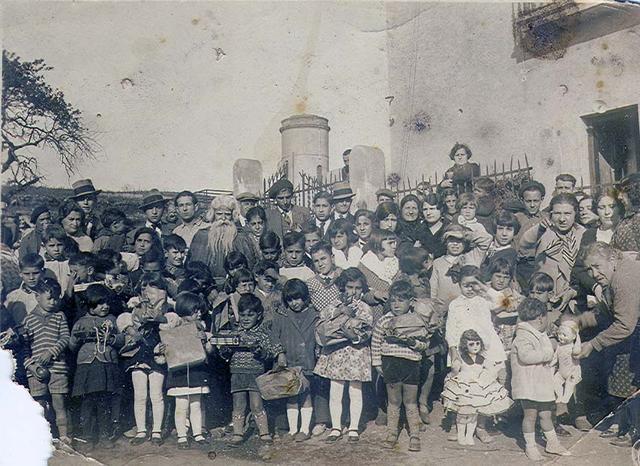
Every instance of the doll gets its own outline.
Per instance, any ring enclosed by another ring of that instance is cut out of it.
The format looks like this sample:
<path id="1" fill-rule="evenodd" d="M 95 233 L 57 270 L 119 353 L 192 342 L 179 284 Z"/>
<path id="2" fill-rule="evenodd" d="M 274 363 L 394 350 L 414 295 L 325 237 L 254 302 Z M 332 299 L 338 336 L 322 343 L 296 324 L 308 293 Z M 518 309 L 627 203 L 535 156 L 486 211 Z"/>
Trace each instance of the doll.
<path id="1" fill-rule="evenodd" d="M 581 349 L 581 341 L 579 336 L 577 323 L 573 321 L 566 321 L 561 323 L 557 331 L 557 335 L 558 345 L 555 352 L 554 363 L 557 362 L 557 370 L 554 375 L 554 387 L 559 411 L 562 411 L 562 405 L 566 406 L 573 395 L 577 384 L 581 381 L 581 369 L 579 361 L 577 357 L 580 353 Z"/>

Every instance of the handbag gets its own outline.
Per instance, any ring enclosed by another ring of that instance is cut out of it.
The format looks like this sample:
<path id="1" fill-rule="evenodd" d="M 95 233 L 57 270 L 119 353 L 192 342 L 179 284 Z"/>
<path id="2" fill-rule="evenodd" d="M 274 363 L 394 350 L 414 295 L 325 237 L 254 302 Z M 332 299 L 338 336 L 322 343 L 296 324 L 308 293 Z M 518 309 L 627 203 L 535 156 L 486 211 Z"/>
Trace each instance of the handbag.
<path id="1" fill-rule="evenodd" d="M 201 340 L 199 336 L 199 331 L 194 321 L 177 327 L 160 331 L 160 340 L 166 345 L 165 356 L 168 369 L 173 370 L 196 366 L 205 362 L 207 357 Z"/>
<path id="2" fill-rule="evenodd" d="M 309 381 L 304 375 L 300 366 L 271 370 L 257 377 L 256 380 L 262 398 L 266 400 L 272 400 L 292 397 L 304 392 L 309 388 Z"/>

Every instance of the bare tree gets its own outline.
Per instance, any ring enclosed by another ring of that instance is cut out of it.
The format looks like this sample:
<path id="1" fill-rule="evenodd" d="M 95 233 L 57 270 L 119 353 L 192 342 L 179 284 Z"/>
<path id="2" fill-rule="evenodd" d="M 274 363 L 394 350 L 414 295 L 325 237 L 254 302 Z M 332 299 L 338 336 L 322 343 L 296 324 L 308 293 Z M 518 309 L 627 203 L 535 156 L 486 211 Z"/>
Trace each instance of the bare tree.
<path id="1" fill-rule="evenodd" d="M 43 76 L 45 72 L 53 69 L 40 59 L 31 62 L 23 61 L 13 53 L 3 51 L 2 79 L 3 83 L 1 108 L 2 120 L 2 174 L 9 191 L 15 192 L 37 183 L 43 179 L 35 149 L 49 148 L 54 150 L 68 174 L 72 174 L 78 162 L 94 155 L 98 147 L 89 130 L 81 122 L 81 112 L 65 101 L 63 92 L 48 85 Z"/>

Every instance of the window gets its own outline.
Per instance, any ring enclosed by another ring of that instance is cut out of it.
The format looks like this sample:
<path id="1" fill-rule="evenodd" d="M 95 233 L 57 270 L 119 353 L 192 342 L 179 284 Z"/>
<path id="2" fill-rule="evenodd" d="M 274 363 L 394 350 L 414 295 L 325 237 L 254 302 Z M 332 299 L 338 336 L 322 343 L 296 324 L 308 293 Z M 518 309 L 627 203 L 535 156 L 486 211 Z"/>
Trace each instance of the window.
<path id="1" fill-rule="evenodd" d="M 581 117 L 586 124 L 589 147 L 590 171 L 591 185 L 606 185 L 616 182 L 628 174 L 637 172 L 640 165 L 640 133 L 638 117 L 638 105 L 633 105 L 598 114 Z"/>

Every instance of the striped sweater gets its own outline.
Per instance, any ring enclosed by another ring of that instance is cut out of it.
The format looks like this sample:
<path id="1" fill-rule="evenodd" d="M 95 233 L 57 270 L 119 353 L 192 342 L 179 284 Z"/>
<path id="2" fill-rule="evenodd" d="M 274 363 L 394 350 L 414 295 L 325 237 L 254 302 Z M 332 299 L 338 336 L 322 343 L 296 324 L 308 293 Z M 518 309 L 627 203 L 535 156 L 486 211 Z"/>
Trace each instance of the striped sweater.
<path id="1" fill-rule="evenodd" d="M 390 356 L 415 361 L 419 361 L 423 358 L 421 353 L 406 346 L 390 343 L 385 340 L 385 336 L 394 334 L 392 325 L 394 314 L 388 312 L 378 320 L 373 330 L 371 345 L 372 363 L 373 367 L 382 365 L 382 356 Z"/>
<path id="2" fill-rule="evenodd" d="M 70 337 L 70 333 L 65 315 L 61 312 L 48 313 L 37 306 L 25 319 L 22 326 L 21 333 L 30 348 L 31 357 L 35 358 L 49 354 L 53 356 L 50 364 L 48 368 L 52 372 L 65 374 L 69 371 L 64 356 L 64 351 L 68 348 Z"/>

